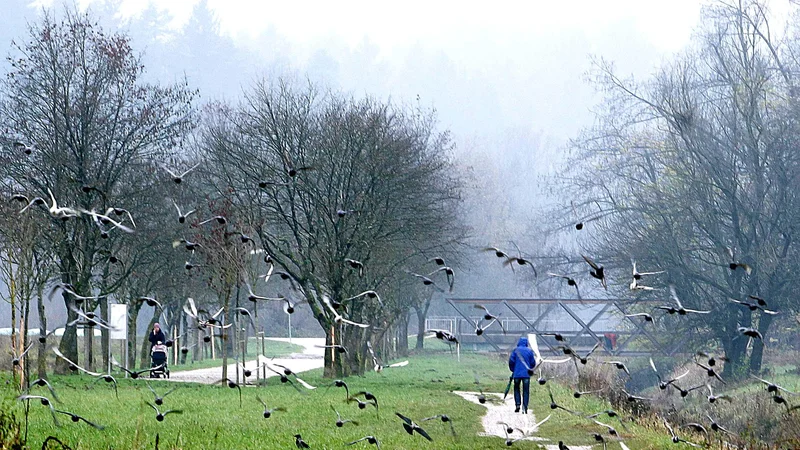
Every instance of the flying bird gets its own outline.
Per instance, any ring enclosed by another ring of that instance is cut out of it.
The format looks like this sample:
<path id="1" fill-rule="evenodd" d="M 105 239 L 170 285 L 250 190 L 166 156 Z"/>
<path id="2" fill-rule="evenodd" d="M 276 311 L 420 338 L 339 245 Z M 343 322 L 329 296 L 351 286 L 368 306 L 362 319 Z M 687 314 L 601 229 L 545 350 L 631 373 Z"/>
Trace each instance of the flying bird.
<path id="1" fill-rule="evenodd" d="M 448 423 L 451 431 L 452 436 L 456 436 L 456 432 L 454 428 L 452 419 L 447 415 L 445 414 L 439 414 L 426 418 L 422 419 L 421 422 L 425 422 L 427 421 L 439 419 L 444 423 Z"/>
<path id="2" fill-rule="evenodd" d="M 384 305 L 379 295 L 373 290 L 367 290 L 356 295 L 348 298 L 343 301 L 348 301 L 363 297 L 366 297 L 370 299 L 375 299 L 381 306 L 385 306 Z"/>
<path id="3" fill-rule="evenodd" d="M 329 299 L 327 295 L 323 295 L 322 298 L 323 302 L 328 308 L 331 312 L 333 316 L 333 321 L 337 324 L 347 324 L 355 326 L 362 328 L 367 328 L 371 325 L 367 324 L 364 324 L 351 321 L 341 316 L 331 304 Z"/>
<path id="4" fill-rule="evenodd" d="M 761 310 L 764 313 L 770 315 L 777 315 L 779 312 L 767 309 L 763 306 L 756 302 L 751 302 L 745 301 L 729 298 L 729 301 L 747 307 L 751 311 Z"/>
<path id="5" fill-rule="evenodd" d="M 556 274 L 548 271 L 547 275 L 551 277 L 560 278 L 561 278 L 567 281 L 568 286 L 574 286 L 578 295 L 578 298 L 580 298 L 580 292 L 577 283 L 575 279 L 567 275 Z"/>
<path id="6" fill-rule="evenodd" d="M 441 272 L 445 272 L 447 280 L 449 287 L 449 292 L 452 292 L 454 288 L 454 283 L 455 277 L 453 269 L 447 266 L 443 266 L 435 270 L 427 275 L 427 277 L 431 277 L 437 273 Z"/>
<path id="7" fill-rule="evenodd" d="M 187 175 L 198 167 L 199 167 L 200 163 L 198 163 L 193 166 L 187 170 L 179 174 L 174 171 L 166 166 L 162 166 L 169 174 L 175 184 L 181 184 L 183 180 Z"/>
<path id="8" fill-rule="evenodd" d="M 380 449 L 380 443 L 376 437 L 371 435 L 370 436 L 366 436 L 360 439 L 348 443 L 345 445 L 353 445 L 359 442 L 365 441 L 366 440 L 369 444 L 376 445 L 377 448 Z"/>
<path id="9" fill-rule="evenodd" d="M 625 364 L 621 361 L 603 361 L 604 364 L 609 364 L 613 365 L 618 369 L 624 371 L 630 379 L 631 375 L 628 369 Z"/>
<path id="10" fill-rule="evenodd" d="M 55 412 L 70 416 L 71 421 L 75 423 L 82 421 L 94 428 L 102 431 L 105 427 L 92 422 L 83 417 L 73 413 L 66 411 L 55 409 Z"/>
<path id="11" fill-rule="evenodd" d="M 591 268 L 589 274 L 594 278 L 600 280 L 602 286 L 607 290 L 607 282 L 604 267 L 597 264 L 591 259 L 584 255 L 580 255 Z"/>
<path id="12" fill-rule="evenodd" d="M 198 226 L 214 221 L 216 221 L 218 225 L 224 225 L 227 223 L 227 219 L 223 216 L 222 215 L 218 215 L 202 221 L 198 223 Z"/>
<path id="13" fill-rule="evenodd" d="M 675 431 L 673 429 L 665 419 L 663 419 L 663 423 L 664 423 L 671 436 L 672 443 L 685 443 L 693 447 L 699 448 L 702 446 L 685 440 L 676 435 Z"/>
<path id="14" fill-rule="evenodd" d="M 729 402 L 730 402 L 734 401 L 732 397 L 728 395 L 715 395 L 712 388 L 709 384 L 706 384 L 706 387 L 709 393 L 707 397 L 708 402 L 712 404 L 716 402 L 718 400 L 725 400 Z"/>
<path id="15" fill-rule="evenodd" d="M 178 214 L 178 222 L 182 224 L 185 223 L 188 217 L 193 214 L 196 213 L 196 209 L 193 209 L 189 211 L 184 213 L 177 204 L 174 200 L 172 202 Z"/>
<path id="16" fill-rule="evenodd" d="M 22 142 L 17 141 L 12 144 L 14 149 L 17 151 L 21 151 L 22 152 L 26 155 L 31 155 L 32 153 L 35 149 L 35 144 L 33 145 L 28 145 Z"/>
<path id="17" fill-rule="evenodd" d="M 152 297 L 143 296 L 138 298 L 137 302 L 140 303 L 144 302 L 145 303 L 149 306 L 157 308 L 159 311 L 163 311 L 163 305 L 159 302 L 153 297 Z"/>
<path id="18" fill-rule="evenodd" d="M 158 422 L 162 422 L 168 414 L 172 413 L 177 414 L 182 414 L 184 410 L 168 410 L 162 413 L 158 408 L 157 406 L 149 402 L 145 402 L 146 404 L 156 411 L 157 415 L 156 414 L 156 419 Z"/>
<path id="19" fill-rule="evenodd" d="M 550 399 L 550 404 L 549 406 L 551 410 L 560 409 L 574 415 L 578 415 L 576 412 L 562 406 L 556 403 L 549 385 L 547 385 L 548 394 Z"/>
<path id="20" fill-rule="evenodd" d="M 403 427 L 408 434 L 411 435 L 415 432 L 425 438 L 429 441 L 433 441 L 433 440 L 424 429 L 423 429 L 417 424 L 409 418 L 397 412 L 396 411 L 396 416 L 403 420 Z"/>
<path id="21" fill-rule="evenodd" d="M 626 314 L 625 317 L 632 318 L 637 317 L 641 317 L 647 322 L 653 323 L 654 319 L 652 315 L 648 313 L 636 313 L 634 314 Z"/>
<path id="22" fill-rule="evenodd" d="M 446 292 L 442 288 L 437 285 L 433 280 L 426 276 L 411 272 L 407 272 L 411 275 L 421 280 L 424 286 L 431 286 L 433 287 L 440 292 Z"/>
<path id="23" fill-rule="evenodd" d="M 671 379 L 667 380 L 663 380 L 655 365 L 653 361 L 652 356 L 649 360 L 651 367 L 655 373 L 659 382 L 659 389 L 665 390 L 672 384 L 686 376 L 690 373 L 690 369 L 681 375 Z"/>
<path id="24" fill-rule="evenodd" d="M 674 285 L 669 285 L 670 293 L 671 297 L 674 301 L 677 307 L 673 306 L 659 306 L 655 308 L 663 310 L 670 314 L 676 314 L 683 316 L 689 313 L 704 314 L 708 314 L 712 312 L 707 310 L 706 311 L 696 310 L 685 308 L 678 297 L 675 290 Z"/>
<path id="25" fill-rule="evenodd" d="M 767 380 L 763 379 L 751 374 L 751 378 L 759 381 L 765 385 L 767 392 L 774 394 L 780 394 L 780 392 L 784 392 L 793 395 L 797 395 L 797 393 L 788 390 L 779 385 Z"/>
<path id="26" fill-rule="evenodd" d="M 164 367 L 164 363 L 154 367 L 150 367 L 140 370 L 131 370 L 119 363 L 112 355 L 111 360 L 112 365 L 116 366 L 121 369 L 128 374 L 129 374 L 132 379 L 137 379 L 141 374 L 149 372 L 153 370 L 158 370 Z"/>
<path id="27" fill-rule="evenodd" d="M 335 423 L 336 427 L 342 428 L 346 423 L 351 423 L 356 426 L 359 425 L 359 422 L 354 420 L 346 419 L 342 419 L 342 418 L 340 414 L 335 408 L 333 405 L 330 405 L 331 409 L 335 412 L 337 419 Z"/>
<path id="28" fill-rule="evenodd" d="M 359 276 L 363 276 L 364 274 L 364 264 L 359 261 L 352 259 L 347 258 L 346 257 L 345 262 L 350 268 L 358 271 Z"/>
<path id="29" fill-rule="evenodd" d="M 55 409 L 52 403 L 48 398 L 43 396 L 27 395 L 20 395 L 15 399 L 19 401 L 34 400 L 39 400 L 42 405 L 49 407 L 54 423 L 56 427 L 60 426 L 58 422 Z"/>
<path id="30" fill-rule="evenodd" d="M 24 350 L 19 356 L 16 356 L 15 350 L 12 346 L 12 351 L 14 355 L 12 359 L 12 366 L 17 367 L 15 366 L 20 366 L 21 362 L 21 361 L 28 352 L 33 346 L 34 342 L 31 342 Z"/>
<path id="31" fill-rule="evenodd" d="M 264 408 L 263 414 L 262 414 L 265 419 L 270 418 L 273 413 L 277 411 L 282 412 L 286 412 L 287 410 L 286 408 L 282 407 L 268 408 L 267 404 L 257 395 L 256 394 L 256 398 L 261 404 Z"/>
<path id="32" fill-rule="evenodd" d="M 345 389 L 346 393 L 346 399 L 350 398 L 349 389 L 347 384 L 344 380 L 336 379 L 331 385 L 330 384 L 326 390 L 326 391 L 332 387 L 342 387 Z"/>
<path id="33" fill-rule="evenodd" d="M 441 266 L 445 266 L 447 265 L 445 259 L 442 257 L 436 256 L 438 257 L 433 257 L 429 259 L 428 258 L 428 262 L 434 262 L 436 265 Z"/>
<path id="34" fill-rule="evenodd" d="M 164 398 L 174 391 L 179 387 L 177 386 L 175 387 L 166 392 L 163 396 L 159 396 L 156 392 L 149 384 L 150 383 L 146 383 L 146 385 L 153 395 L 154 397 L 154 401 L 155 405 L 160 406 L 163 404 Z"/>
<path id="35" fill-rule="evenodd" d="M 42 378 L 38 378 L 30 383 L 30 387 L 27 393 L 29 393 L 30 389 L 34 386 L 47 387 L 52 397 L 56 402 L 61 403 L 61 402 L 52 386 L 46 379 Z"/>
<path id="36" fill-rule="evenodd" d="M 85 369 L 76 364 L 66 357 L 59 351 L 57 347 L 53 347 L 53 351 L 57 356 L 65 361 L 69 364 L 69 369 L 74 372 L 75 371 L 80 371 L 85 373 L 91 376 L 97 377 L 102 376 L 100 373 L 92 372 Z"/>
<path id="37" fill-rule="evenodd" d="M 635 259 L 631 258 L 632 268 L 632 278 L 638 281 L 644 276 L 655 275 L 665 273 L 663 270 L 659 271 L 645 272 L 638 272 Z"/>
<path id="38" fill-rule="evenodd" d="M 102 374 L 96 378 L 92 384 L 96 384 L 98 381 L 102 380 L 107 383 L 111 383 L 113 388 L 114 388 L 115 394 L 116 397 L 119 398 L 118 393 L 118 387 L 117 382 L 115 378 L 109 374 Z M 149 371 L 149 369 L 148 369 L 144 371 Z"/>

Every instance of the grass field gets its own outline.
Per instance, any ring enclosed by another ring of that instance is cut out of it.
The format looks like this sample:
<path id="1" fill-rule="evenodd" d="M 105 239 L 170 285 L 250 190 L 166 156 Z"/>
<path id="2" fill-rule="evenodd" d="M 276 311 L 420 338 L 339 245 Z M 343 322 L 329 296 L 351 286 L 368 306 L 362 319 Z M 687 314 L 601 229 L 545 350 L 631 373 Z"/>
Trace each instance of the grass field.
<path id="1" fill-rule="evenodd" d="M 410 357 L 408 366 L 346 379 L 352 393 L 365 389 L 377 395 L 380 413 L 370 406 L 365 411 L 344 402 L 345 394 L 342 388 L 325 389 L 331 382 L 321 378 L 321 370 L 304 373 L 303 378 L 320 388 L 302 394 L 272 378 L 266 387 L 243 387 L 241 408 L 238 390 L 226 387 L 183 384 L 165 400 L 164 409 L 182 409 L 183 415 L 169 414 L 162 423 L 155 420 L 155 412 L 144 403 L 153 399 L 143 380 L 120 380 L 118 400 L 110 385 L 101 381 L 94 385 L 90 377 L 74 376 L 53 377 L 52 381 L 63 403 L 55 406 L 83 416 L 106 427 L 102 432 L 60 416 L 61 427 L 56 429 L 46 407 L 32 400 L 28 420 L 28 448 L 40 448 L 47 436 L 55 436 L 73 449 L 154 449 L 157 435 L 160 449 L 200 449 L 295 448 L 293 434 L 300 433 L 313 449 L 334 448 L 371 448 L 364 442 L 348 447 L 346 443 L 368 435 L 377 436 L 384 449 L 412 449 L 416 448 L 459 449 L 506 448 L 503 439 L 476 436 L 482 429 L 480 420 L 485 411 L 483 407 L 466 401 L 450 392 L 456 390 L 476 391 L 475 373 L 484 392 L 502 392 L 509 378 L 505 360 L 483 354 L 463 353 L 460 364 L 447 352 L 428 352 Z M 561 439 L 571 445 L 594 444 L 591 433 L 605 431 L 589 420 L 560 411 L 550 411 L 547 390 L 531 381 L 531 409 L 539 420 L 552 413 L 552 419 L 542 426 L 538 435 L 550 439 L 551 444 Z M 645 426 L 629 423 L 624 431 L 616 419 L 601 417 L 601 421 L 615 426 L 630 449 L 676 448 L 657 420 Z M 446 424 L 439 421 L 425 422 L 424 427 L 435 440 L 431 444 L 419 436 L 406 435 L 394 411 L 416 419 L 447 413 L 453 420 L 459 437 L 452 437 Z M 610 407 L 607 402 L 591 397 L 573 398 L 571 389 L 551 381 L 550 386 L 557 402 L 565 407 L 586 413 L 601 411 Z M 10 386 L 8 372 L 0 374 L 1 409 L 11 411 L 24 423 L 24 404 L 13 399 L 19 394 Z M 360 421 L 360 425 L 336 428 L 332 405 L 345 417 Z M 279 412 L 264 420 L 257 394 L 271 407 L 286 407 L 288 412 Z M 177 384 L 164 381 L 150 381 L 152 387 L 161 394 Z M 527 449 L 539 448 L 539 442 L 516 442 L 513 448 Z M 46 389 L 35 387 L 32 394 L 48 395 Z M 620 448 L 613 441 L 608 448 Z"/>
<path id="2" fill-rule="evenodd" d="M 320 379 L 321 371 L 308 372 L 303 378 L 321 388 L 303 395 L 273 378 L 267 387 L 247 387 L 242 389 L 242 408 L 237 390 L 219 386 L 183 385 L 166 399 L 165 408 L 183 409 L 183 415 L 168 415 L 163 422 L 156 422 L 154 411 L 143 402 L 153 400 L 142 380 L 120 380 L 118 401 L 110 386 L 102 382 L 92 384 L 92 378 L 76 376 L 52 377 L 62 403 L 56 407 L 76 413 L 105 426 L 105 430 L 95 430 L 82 423 L 74 424 L 65 416 L 59 417 L 63 427 L 56 429 L 46 407 L 36 402 L 30 404 L 28 446 L 37 449 L 48 436 L 55 436 L 73 448 L 90 449 L 98 448 L 139 449 L 155 448 L 155 437 L 159 436 L 160 448 L 294 448 L 294 434 L 300 433 L 312 448 L 343 448 L 345 443 L 369 435 L 375 435 L 382 443 L 382 448 L 451 448 L 480 449 L 505 446 L 502 439 L 476 436 L 482 429 L 480 419 L 486 409 L 451 394 L 453 390 L 476 390 L 474 373 L 478 374 L 482 389 L 487 392 L 503 391 L 508 377 L 505 361 L 483 355 L 463 354 L 459 364 L 448 354 L 412 356 L 409 366 L 347 379 L 351 392 L 366 390 L 376 394 L 381 408 L 379 416 L 372 406 L 360 411 L 354 404 L 344 404 L 345 393 L 339 388 L 325 389 L 330 380 Z M 543 426 L 540 435 L 575 444 L 591 443 L 590 431 L 601 431 L 592 422 L 561 412 L 554 412 L 551 420 Z M 416 435 L 410 436 L 405 433 L 395 411 L 416 419 L 447 413 L 453 420 L 459 437 L 452 437 L 446 425 L 438 421 L 427 422 L 425 427 L 433 437 L 435 446 Z M 599 411 L 609 405 L 597 399 L 574 400 L 567 389 L 554 386 L 553 393 L 566 406 L 584 411 Z M 630 448 L 661 448 L 669 439 L 630 425 Z M 531 404 L 533 412 L 540 419 L 551 413 L 546 390 L 533 384 Z M 17 395 L 3 379 L 3 407 L 12 409 L 20 420 L 24 417 L 24 405 L 12 399 Z M 256 399 L 257 394 L 272 407 L 281 406 L 289 410 L 284 413 L 278 412 L 269 419 L 261 418 L 262 408 Z M 335 428 L 332 405 L 345 417 L 361 421 L 359 426 Z M 161 394 L 175 384 L 162 381 L 152 381 L 151 385 Z M 535 442 L 517 442 L 515 448 L 539 448 Z M 42 388 L 35 388 L 34 393 L 48 392 Z"/>

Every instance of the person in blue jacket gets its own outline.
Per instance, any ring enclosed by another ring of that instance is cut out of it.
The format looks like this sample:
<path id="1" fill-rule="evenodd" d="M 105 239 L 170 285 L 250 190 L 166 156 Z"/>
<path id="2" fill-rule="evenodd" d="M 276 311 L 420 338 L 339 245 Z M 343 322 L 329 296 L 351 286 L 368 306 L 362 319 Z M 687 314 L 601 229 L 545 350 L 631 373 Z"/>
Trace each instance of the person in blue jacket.
<path id="1" fill-rule="evenodd" d="M 530 378 L 529 370 L 535 367 L 535 358 L 533 350 L 529 347 L 529 342 L 527 337 L 520 337 L 516 348 L 512 351 L 508 362 L 509 370 L 513 372 L 512 376 L 514 384 L 514 396 L 516 408 L 514 412 L 520 412 L 521 405 L 523 414 L 527 414 L 529 400 Z M 522 388 L 522 397 L 520 394 L 520 384 Z"/>

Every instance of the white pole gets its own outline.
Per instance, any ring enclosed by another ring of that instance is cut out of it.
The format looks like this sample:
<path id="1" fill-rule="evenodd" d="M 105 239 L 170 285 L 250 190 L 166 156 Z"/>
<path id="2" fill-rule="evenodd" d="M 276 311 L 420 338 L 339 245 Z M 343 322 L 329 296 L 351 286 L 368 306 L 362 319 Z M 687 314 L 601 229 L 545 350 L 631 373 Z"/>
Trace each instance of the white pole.
<path id="1" fill-rule="evenodd" d="M 291 314 L 287 314 L 288 316 L 288 334 L 289 342 L 291 345 L 292 341 L 292 332 L 291 319 L 292 315 Z"/>

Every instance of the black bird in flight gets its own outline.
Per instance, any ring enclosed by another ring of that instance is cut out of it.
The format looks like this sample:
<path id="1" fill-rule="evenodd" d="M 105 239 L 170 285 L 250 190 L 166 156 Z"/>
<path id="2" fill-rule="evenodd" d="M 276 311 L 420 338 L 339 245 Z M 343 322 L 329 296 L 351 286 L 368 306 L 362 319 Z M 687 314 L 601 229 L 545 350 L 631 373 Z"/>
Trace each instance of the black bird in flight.
<path id="1" fill-rule="evenodd" d="M 376 437 L 371 435 L 370 436 L 366 436 L 360 439 L 348 443 L 345 445 L 353 445 L 359 442 L 365 441 L 366 440 L 369 444 L 376 445 L 377 448 L 380 449 L 380 443 Z"/>
<path id="2" fill-rule="evenodd" d="M 589 274 L 594 278 L 599 279 L 603 288 L 607 290 L 607 282 L 605 274 L 604 267 L 597 264 L 591 259 L 584 255 L 580 255 L 591 268 Z"/>
<path id="3" fill-rule="evenodd" d="M 411 419 L 397 412 L 396 411 L 396 416 L 403 420 L 403 427 L 408 434 L 411 435 L 415 432 L 425 438 L 429 441 L 433 441 L 433 440 L 424 429 L 423 429 Z"/>
<path id="4" fill-rule="evenodd" d="M 57 410 L 56 408 L 55 412 L 70 416 L 71 421 L 75 423 L 82 421 L 96 429 L 103 430 L 104 426 L 96 424 L 88 420 L 83 417 L 73 413 L 67 411 Z"/>

